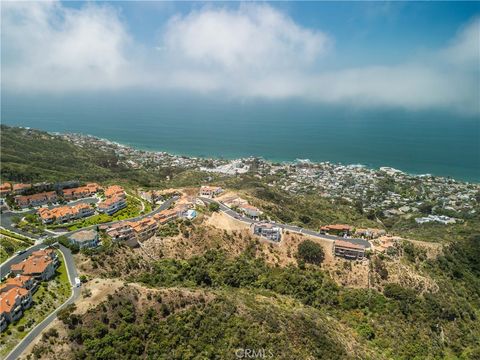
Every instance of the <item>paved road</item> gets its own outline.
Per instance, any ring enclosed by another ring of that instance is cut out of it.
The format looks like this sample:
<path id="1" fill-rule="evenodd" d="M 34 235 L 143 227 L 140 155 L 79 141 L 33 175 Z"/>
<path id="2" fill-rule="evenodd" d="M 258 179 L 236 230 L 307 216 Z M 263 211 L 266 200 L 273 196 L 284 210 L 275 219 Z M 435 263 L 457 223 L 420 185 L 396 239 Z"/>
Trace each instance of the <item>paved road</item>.
<path id="1" fill-rule="evenodd" d="M 13 226 L 11 219 L 16 216 L 19 216 L 19 214 L 11 212 L 6 212 L 0 215 L 0 225 L 6 229 L 16 233 L 38 240 L 42 238 L 38 235 L 29 233 L 21 230 Z M 178 200 L 178 196 L 175 196 L 170 199 L 166 200 L 160 207 L 146 214 L 129 219 L 127 220 L 133 221 L 137 221 L 146 217 L 154 215 L 163 210 L 167 209 L 174 201 Z M 84 230 L 95 228 L 97 225 L 93 225 L 88 227 L 68 232 L 58 232 L 58 234 L 49 234 L 53 237 L 56 237 L 64 235 L 69 236 L 74 233 Z M 88 198 L 86 199 L 81 199 L 69 204 L 74 204 L 80 202 L 92 203 L 99 200 L 95 198 Z M 111 225 L 125 220 L 117 220 L 115 221 L 99 224 L 98 225 Z M 36 210 L 30 210 L 30 211 L 23 213 L 23 215 L 36 212 Z"/>
<path id="2" fill-rule="evenodd" d="M 32 252 L 39 250 L 45 247 L 46 246 L 42 244 L 38 244 L 32 246 L 27 249 L 26 248 L 26 252 L 20 255 L 16 255 L 5 261 L 5 262 L 0 265 L 0 279 L 2 279 L 9 273 L 10 269 L 13 264 L 18 263 L 24 260 L 29 256 L 30 256 Z"/>
<path id="3" fill-rule="evenodd" d="M 38 209 L 31 209 L 31 210 L 20 212 L 7 211 L 3 212 L 0 216 L 0 225 L 6 229 L 17 233 L 26 236 L 36 239 L 40 239 L 41 237 L 40 235 L 34 234 L 29 233 L 15 227 L 13 225 L 12 219 L 15 217 L 23 217 L 28 214 L 34 214 Z M 89 204 L 96 203 L 99 201 L 97 198 L 89 197 L 91 198 L 85 198 L 70 202 L 69 205 L 74 205 L 80 203 L 85 203 Z M 47 207 L 50 209 L 65 205 L 52 205 Z"/>
<path id="4" fill-rule="evenodd" d="M 80 294 L 80 288 L 75 286 L 75 277 L 77 277 L 77 272 L 72 254 L 69 249 L 60 244 L 59 245 L 59 249 L 62 253 L 67 270 L 69 280 L 72 286 L 72 294 L 61 306 L 56 309 L 34 328 L 28 333 L 26 337 L 21 340 L 12 351 L 8 354 L 4 360 L 12 360 L 17 359 L 30 344 L 57 316 L 58 312 L 70 304 L 74 303 Z M 30 253 L 34 251 L 32 246 L 29 250 Z M 14 262 L 18 262 L 17 258 Z M 2 264 L 3 267 L 6 264 Z"/>
<path id="5" fill-rule="evenodd" d="M 371 244 L 367 241 L 363 239 L 351 238 L 346 238 L 330 235 L 320 233 L 313 230 L 307 229 L 300 227 L 286 224 L 274 223 L 277 226 L 283 229 L 304 234 L 311 236 L 333 241 L 336 240 L 341 240 L 349 242 L 353 244 L 363 245 L 367 248 L 371 248 Z M 201 200 L 207 203 L 215 202 L 220 206 L 220 210 L 225 213 L 231 217 L 246 223 L 250 224 L 258 222 L 240 214 L 234 211 L 223 204 L 213 199 L 208 198 L 200 197 Z"/>
<path id="6" fill-rule="evenodd" d="M 30 344 L 56 317 L 58 312 L 70 304 L 74 303 L 80 294 L 80 288 L 75 286 L 75 278 L 77 275 L 74 259 L 70 250 L 62 245 L 58 244 L 59 249 L 63 255 L 68 274 L 69 280 L 72 286 L 72 293 L 69 299 L 49 315 L 39 324 L 27 334 L 27 335 L 7 356 L 4 360 L 12 360 L 17 359 Z M 27 249 L 25 253 L 12 257 L 0 265 L 0 274 L 2 278 L 10 272 L 11 265 L 22 261 L 32 254 L 31 253 L 46 246 L 42 244 L 37 244 Z M 163 203 L 158 209 L 154 210 L 147 214 L 136 217 L 128 220 L 136 221 L 155 214 L 170 207 L 171 204 L 179 198 L 175 196 Z M 1 225 L 14 232 L 23 233 L 14 227 L 4 226 L 12 223 L 4 219 L 2 213 L 2 221 Z M 107 225 L 116 223 L 121 221 L 115 221 L 103 224 Z M 77 231 L 60 234 L 63 235 L 69 235 Z M 25 235 L 32 237 L 31 233 Z M 13 212 L 11 216 L 16 216 Z M 84 230 L 84 228 L 76 231 Z M 97 225 L 89 227 L 92 228 Z M 35 210 L 30 211 L 34 212 Z"/>

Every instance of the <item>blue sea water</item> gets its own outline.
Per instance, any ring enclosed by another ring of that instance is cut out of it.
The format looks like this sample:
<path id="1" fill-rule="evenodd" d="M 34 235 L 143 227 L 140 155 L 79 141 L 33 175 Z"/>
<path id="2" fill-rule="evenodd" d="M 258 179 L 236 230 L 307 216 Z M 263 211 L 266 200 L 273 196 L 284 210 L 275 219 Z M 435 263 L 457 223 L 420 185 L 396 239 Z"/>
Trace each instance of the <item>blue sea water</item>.
<path id="1" fill-rule="evenodd" d="M 52 131 L 90 134 L 146 150 L 166 151 L 172 153 L 193 156 L 235 158 L 253 155 L 276 161 L 290 161 L 300 158 L 307 158 L 313 161 L 328 161 L 349 164 L 363 164 L 370 167 L 391 166 L 410 173 L 421 174 L 428 173 L 476 182 L 480 181 L 480 119 L 475 115 L 461 115 L 453 113 L 432 111 L 410 111 L 388 108 L 366 110 L 343 106 L 320 105 L 297 100 L 285 101 L 242 101 L 216 98 L 205 96 L 192 96 L 131 91 L 127 93 L 108 94 L 31 96 L 2 93 L 1 121 L 5 124 L 29 127 Z"/>

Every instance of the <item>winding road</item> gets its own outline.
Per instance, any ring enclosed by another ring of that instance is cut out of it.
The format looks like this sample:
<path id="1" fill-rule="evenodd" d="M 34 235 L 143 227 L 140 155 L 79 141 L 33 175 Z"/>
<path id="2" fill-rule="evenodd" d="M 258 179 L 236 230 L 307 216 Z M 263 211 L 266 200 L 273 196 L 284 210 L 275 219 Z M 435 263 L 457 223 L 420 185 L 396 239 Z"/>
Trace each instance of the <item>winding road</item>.
<path id="1" fill-rule="evenodd" d="M 322 233 L 296 226 L 285 224 L 275 223 L 273 224 L 283 229 L 319 238 L 325 240 L 335 241 L 336 240 L 340 240 L 352 243 L 353 244 L 362 245 L 366 248 L 370 248 L 371 244 L 367 240 L 355 238 L 345 238 L 331 235 L 323 234 Z M 213 199 L 203 197 L 199 197 L 203 202 L 208 203 L 217 203 L 219 206 L 221 211 L 233 218 L 249 224 L 257 223 L 258 221 L 251 219 L 236 212 L 220 202 Z"/>
<path id="2" fill-rule="evenodd" d="M 80 294 L 80 288 L 75 286 L 75 278 L 77 277 L 77 273 L 72 253 L 69 249 L 58 243 L 58 249 L 61 253 L 66 267 L 69 280 L 72 287 L 72 294 L 65 302 L 51 313 L 42 321 L 31 330 L 12 350 L 5 358 L 4 360 L 12 360 L 17 359 L 30 344 L 57 316 L 58 312 L 70 304 L 74 303 Z M 23 254 L 7 261 L 1 265 L 2 267 L 2 271 L 10 271 L 10 267 L 11 265 L 20 261 L 28 256 L 35 251 L 45 247 L 44 245 L 40 244 L 31 247 Z"/>
<path id="3" fill-rule="evenodd" d="M 75 280 L 77 273 L 73 256 L 70 250 L 59 243 L 58 248 L 62 255 L 66 266 L 69 279 L 72 286 L 72 293 L 69 299 L 51 313 L 25 336 L 5 358 L 4 360 L 12 360 L 17 359 L 36 337 L 40 335 L 45 328 L 56 318 L 58 312 L 70 304 L 74 303 L 78 298 L 80 294 L 80 287 L 75 287 Z M 23 261 L 35 251 L 45 248 L 45 244 L 39 243 L 30 247 L 23 253 L 10 258 L 0 265 L 0 279 L 8 274 L 12 265 Z M 15 216 L 36 212 L 36 210 L 21 212 L 23 213 L 7 212 L 0 215 L 0 225 L 9 230 L 38 241 L 41 237 L 20 230 L 13 226 L 11 219 Z M 170 207 L 174 201 L 178 200 L 178 196 L 174 196 L 163 203 L 156 209 L 146 214 L 129 219 L 127 221 L 137 221 L 155 214 Z M 97 225 L 92 226 L 74 231 L 62 233 L 55 236 L 56 237 L 64 235 L 68 236 L 76 232 L 87 229 L 96 227 Z M 110 225 L 126 220 L 119 220 L 101 224 L 102 225 Z M 93 200 L 91 199 L 83 199 L 75 202 L 93 202 L 85 200 Z"/>

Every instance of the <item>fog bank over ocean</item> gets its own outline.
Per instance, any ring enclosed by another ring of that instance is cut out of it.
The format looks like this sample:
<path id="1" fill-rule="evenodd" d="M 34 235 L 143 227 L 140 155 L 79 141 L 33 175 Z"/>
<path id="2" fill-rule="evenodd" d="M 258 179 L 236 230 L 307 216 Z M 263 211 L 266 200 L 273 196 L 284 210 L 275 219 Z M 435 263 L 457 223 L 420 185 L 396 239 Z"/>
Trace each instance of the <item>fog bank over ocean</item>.
<path id="1" fill-rule="evenodd" d="M 314 104 L 297 100 L 267 101 L 233 101 L 211 97 L 131 91 L 108 96 L 100 93 L 77 96 L 67 95 L 32 96 L 14 95 L 3 92 L 2 101 L 1 120 L 3 124 L 29 127 L 58 132 L 74 132 L 93 135 L 145 150 L 165 151 L 181 155 L 233 158 L 244 157 L 252 155 L 275 161 L 290 161 L 300 158 L 307 158 L 313 161 L 328 161 L 349 164 L 363 164 L 369 167 L 391 166 L 410 173 L 420 174 L 429 173 L 442 176 L 450 176 L 460 180 L 480 181 L 480 121 L 477 115 L 468 116 L 444 112 L 422 111 L 407 111 L 400 109 L 355 109 L 339 106 Z"/>

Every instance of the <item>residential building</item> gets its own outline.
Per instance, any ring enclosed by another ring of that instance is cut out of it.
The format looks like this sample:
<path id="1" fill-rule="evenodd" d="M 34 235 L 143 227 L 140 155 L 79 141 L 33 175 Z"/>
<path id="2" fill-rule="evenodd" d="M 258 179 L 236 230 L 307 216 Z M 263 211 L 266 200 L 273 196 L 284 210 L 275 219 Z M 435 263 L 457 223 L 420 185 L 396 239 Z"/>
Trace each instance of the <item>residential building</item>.
<path id="1" fill-rule="evenodd" d="M 136 238 L 135 233 L 132 227 L 129 222 L 119 222 L 108 227 L 106 231 L 107 235 L 111 237 L 113 241 L 122 242 L 128 245 L 133 247 L 138 245 Z"/>
<path id="2" fill-rule="evenodd" d="M 126 207 L 127 205 L 126 199 L 124 197 L 114 196 L 115 197 L 108 198 L 104 201 L 98 204 L 98 208 L 97 206 L 98 211 L 111 215 L 120 210 Z"/>
<path id="3" fill-rule="evenodd" d="M 209 198 L 213 198 L 220 194 L 223 191 L 221 187 L 201 186 L 200 191 L 200 196 Z"/>
<path id="4" fill-rule="evenodd" d="M 0 310 L 0 333 L 4 331 L 7 327 L 8 326 L 8 322 L 7 318 L 6 313 L 2 307 Z"/>
<path id="5" fill-rule="evenodd" d="M 44 204 L 58 202 L 57 194 L 53 191 L 46 192 L 25 196 L 26 195 L 20 196 L 16 196 L 15 201 L 17 205 L 23 208 L 31 206 L 39 206 Z"/>
<path id="6" fill-rule="evenodd" d="M 166 209 L 154 215 L 153 217 L 158 223 L 162 225 L 178 217 L 178 213 L 177 210 L 173 209 Z"/>
<path id="7" fill-rule="evenodd" d="M 31 184 L 24 184 L 20 183 L 18 184 L 14 184 L 13 187 L 13 193 L 16 195 L 24 194 L 28 189 L 31 189 Z"/>
<path id="8" fill-rule="evenodd" d="M 16 287 L 10 289 L 4 293 L 0 294 L 0 313 L 4 315 L 0 316 L 10 323 L 17 321 L 22 315 L 24 310 L 29 308 L 32 304 L 32 298 L 30 293 L 27 289 Z"/>
<path id="9" fill-rule="evenodd" d="M 51 209 L 45 208 L 40 208 L 37 212 L 41 219 L 44 224 L 54 223 L 64 223 L 90 216 L 94 214 L 94 210 L 89 204 L 82 203 L 72 206 L 63 206 Z"/>
<path id="10" fill-rule="evenodd" d="M 130 224 L 134 231 L 137 241 L 141 242 L 142 241 L 146 240 L 153 236 L 158 228 L 158 224 L 157 223 L 154 219 L 150 217 L 147 217 L 143 219 L 135 222 L 130 222 Z"/>
<path id="11" fill-rule="evenodd" d="M 11 272 L 16 275 L 20 274 L 23 275 L 28 275 L 42 281 L 47 280 L 54 276 L 55 272 L 55 260 L 47 253 L 41 250 L 34 253 L 29 257 L 20 263 L 14 264 L 11 267 Z"/>
<path id="12" fill-rule="evenodd" d="M 62 192 L 64 199 L 68 201 L 87 197 L 92 196 L 100 189 L 100 186 L 96 183 L 89 183 L 84 186 L 66 189 L 63 189 Z"/>
<path id="13" fill-rule="evenodd" d="M 336 256 L 343 257 L 349 259 L 363 259 L 365 255 L 365 246 L 360 244 L 353 243 L 342 240 L 334 240 L 334 255 Z"/>
<path id="14" fill-rule="evenodd" d="M 126 194 L 123 188 L 123 187 L 117 185 L 113 185 L 108 187 L 104 190 L 104 196 L 105 194 L 106 198 L 112 198 L 116 197 L 125 199 L 126 198 Z"/>
<path id="15" fill-rule="evenodd" d="M 332 225 L 326 225 L 321 227 L 320 232 L 330 234 L 342 236 L 349 236 L 353 228 L 351 226 L 342 224 L 334 224 Z"/>
<path id="16" fill-rule="evenodd" d="M 12 187 L 11 183 L 7 182 L 0 184 L 0 197 L 3 197 L 11 193 L 12 191 Z"/>
<path id="17" fill-rule="evenodd" d="M 74 245 L 80 246 L 78 247 L 80 248 L 89 248 L 96 247 L 98 244 L 98 233 L 94 230 L 82 230 L 84 231 L 80 231 L 73 234 L 69 237 L 69 241 Z"/>
<path id="18" fill-rule="evenodd" d="M 0 287 L 0 294 L 5 292 L 13 288 L 17 287 L 26 289 L 33 293 L 38 289 L 38 283 L 32 276 L 22 275 L 18 274 L 18 275 L 12 278 L 8 278 Z"/>
<path id="19" fill-rule="evenodd" d="M 251 225 L 251 230 L 254 235 L 257 235 L 276 242 L 280 241 L 281 239 L 282 232 L 282 228 L 274 225 L 270 223 L 255 223 Z"/>
<path id="20" fill-rule="evenodd" d="M 245 214 L 247 216 L 255 220 L 257 220 L 261 214 L 261 211 L 257 208 L 251 205 L 247 204 L 243 204 L 239 206 L 238 205 L 238 210 Z"/>

